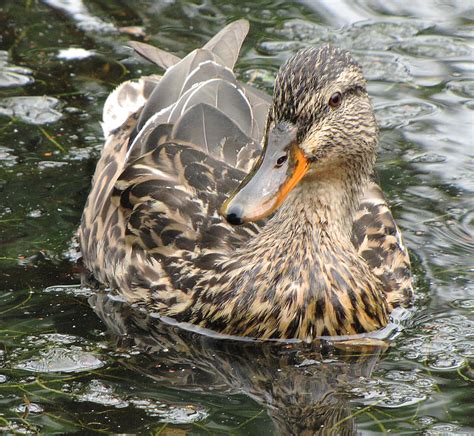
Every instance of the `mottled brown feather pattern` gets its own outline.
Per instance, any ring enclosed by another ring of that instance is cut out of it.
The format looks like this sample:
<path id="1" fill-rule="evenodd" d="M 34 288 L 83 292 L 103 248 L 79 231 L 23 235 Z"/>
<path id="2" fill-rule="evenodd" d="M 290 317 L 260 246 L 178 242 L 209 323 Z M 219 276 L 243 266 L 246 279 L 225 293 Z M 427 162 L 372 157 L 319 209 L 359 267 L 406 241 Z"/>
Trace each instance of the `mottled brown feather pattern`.
<path id="1" fill-rule="evenodd" d="M 352 237 L 353 244 L 357 247 L 359 253 L 366 261 L 372 269 L 373 273 L 381 280 L 387 293 L 387 300 L 392 307 L 397 307 L 411 301 L 413 296 L 410 261 L 401 233 L 392 215 L 380 188 L 375 182 L 371 182 L 367 188 L 354 221 Z"/>
<path id="2" fill-rule="evenodd" d="M 166 83 L 188 84 L 194 92 L 195 105 L 187 108 L 181 98 L 190 99 L 190 94 L 177 95 L 173 104 L 153 116 L 154 106 L 160 107 L 159 77 L 155 76 L 124 84 L 108 98 L 104 114 L 105 145 L 95 173 L 79 231 L 83 262 L 97 281 L 120 292 L 127 301 L 143 303 L 150 311 L 225 333 L 265 338 L 298 338 L 310 340 L 316 336 L 356 334 L 375 330 L 386 325 L 391 308 L 410 302 L 412 290 L 409 259 L 398 229 L 378 187 L 369 180 L 374 161 L 377 131 L 359 67 L 346 52 L 328 48 L 304 52 L 283 67 L 277 78 L 273 106 L 268 98 L 239 84 L 228 69 L 225 74 L 219 64 L 220 54 L 231 38 L 239 38 L 229 45 L 237 52 L 228 55 L 228 62 L 234 63 L 248 25 L 241 21 L 232 24 L 213 39 L 212 48 L 190 54 L 180 62 L 173 61 L 163 77 Z M 258 157 L 263 134 L 278 120 L 297 122 L 303 149 L 314 156 L 314 171 L 291 194 L 272 218 L 233 228 L 217 212 L 228 194 L 236 188 Z M 205 82 L 189 84 L 194 68 L 202 69 L 202 62 L 215 62 L 209 81 L 221 81 L 223 85 L 208 87 Z M 333 113 L 324 106 L 334 86 L 346 92 L 347 107 Z M 359 106 L 362 119 L 350 110 L 351 101 Z M 225 108 L 226 99 L 233 97 L 232 113 Z M 270 113 L 267 122 L 261 111 Z M 132 100 L 129 111 L 123 105 Z M 200 140 L 193 142 L 193 131 Z M 316 143 L 328 145 L 314 149 Z M 137 128 L 139 117 L 144 127 Z M 115 106 L 120 114 L 112 113 Z"/>

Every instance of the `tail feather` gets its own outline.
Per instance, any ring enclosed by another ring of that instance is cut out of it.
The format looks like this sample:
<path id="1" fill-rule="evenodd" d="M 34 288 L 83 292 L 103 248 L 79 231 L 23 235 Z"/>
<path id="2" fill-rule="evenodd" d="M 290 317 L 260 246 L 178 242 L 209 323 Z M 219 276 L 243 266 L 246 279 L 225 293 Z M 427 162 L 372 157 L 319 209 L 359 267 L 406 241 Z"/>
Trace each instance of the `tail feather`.
<path id="1" fill-rule="evenodd" d="M 174 55 L 151 45 L 143 43 L 136 41 L 131 41 L 127 43 L 131 47 L 140 55 L 151 62 L 166 70 L 171 67 L 177 64 L 181 59 Z"/>
<path id="2" fill-rule="evenodd" d="M 243 42 L 249 30 L 249 21 L 242 19 L 231 23 L 224 28 L 219 32 L 210 40 L 206 44 L 203 48 L 211 51 L 221 59 L 223 64 L 228 68 L 233 69 L 238 57 Z"/>

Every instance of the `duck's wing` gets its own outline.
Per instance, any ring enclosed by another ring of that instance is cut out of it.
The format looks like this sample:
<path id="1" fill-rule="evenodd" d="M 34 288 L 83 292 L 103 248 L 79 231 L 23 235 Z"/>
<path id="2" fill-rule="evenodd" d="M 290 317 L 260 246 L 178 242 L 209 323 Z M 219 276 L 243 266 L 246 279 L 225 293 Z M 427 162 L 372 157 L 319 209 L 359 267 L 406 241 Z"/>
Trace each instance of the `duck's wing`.
<path id="1" fill-rule="evenodd" d="M 381 281 L 387 296 L 387 300 L 392 307 L 409 304 L 413 294 L 409 254 L 403 242 L 401 233 L 393 217 L 380 187 L 374 182 L 370 182 L 364 194 L 353 224 L 352 242 L 375 274 Z"/>
<path id="2" fill-rule="evenodd" d="M 230 166 L 245 171 L 250 170 L 258 156 L 270 99 L 267 95 L 237 81 L 232 70 L 249 27 L 247 20 L 238 20 L 225 27 L 202 48 L 195 50 L 182 59 L 150 45 L 137 42 L 129 43 L 138 53 L 166 71 L 163 77 L 155 75 L 125 82 L 109 95 L 104 106 L 102 126 L 106 140 L 94 177 L 91 197 L 96 199 L 92 213 L 95 218 L 103 208 L 105 199 L 122 171 L 136 160 L 166 141 L 191 143 L 205 152 Z"/>
<path id="3" fill-rule="evenodd" d="M 168 289 L 181 287 L 173 271 L 182 271 L 182 262 L 190 262 L 191 267 L 207 268 L 220 252 L 231 250 L 233 246 L 255 234 L 259 224 L 249 224 L 235 228 L 226 223 L 217 211 L 227 196 L 240 182 L 259 156 L 266 115 L 270 101 L 269 97 L 238 82 L 232 70 L 248 26 L 247 21 L 241 20 L 224 29 L 202 48 L 194 51 L 181 60 L 149 47 L 134 44 L 140 53 L 167 70 L 162 77 L 143 78 L 137 82 L 127 82 L 109 97 L 105 106 L 103 127 L 106 134 L 106 141 L 93 181 L 93 187 L 86 206 L 81 227 L 81 248 L 86 266 L 102 282 L 117 288 L 132 288 L 149 289 L 157 283 L 170 280 L 174 283 Z M 134 283 L 134 277 L 146 279 L 148 283 Z M 122 110 L 118 115 L 113 110 L 118 108 Z"/>
<path id="4" fill-rule="evenodd" d="M 218 214 L 218 210 L 227 196 L 241 181 L 245 173 L 208 154 L 194 145 L 181 142 L 165 142 L 128 166 L 116 182 L 112 200 L 126 218 L 126 233 L 129 243 L 144 250 L 166 264 L 172 263 L 173 259 L 186 257 L 190 253 L 202 256 L 229 250 L 238 242 L 246 239 L 258 232 L 258 225 L 253 223 L 238 227 L 231 226 Z"/>
<path id="5" fill-rule="evenodd" d="M 149 96 L 140 113 L 137 125 L 131 137 L 127 158 L 130 162 L 156 147 L 156 136 L 163 137 L 163 125 L 182 125 L 178 132 L 182 133 L 184 124 L 179 122 L 184 116 L 189 123 L 191 115 L 187 113 L 197 104 L 206 104 L 216 109 L 211 118 L 216 119 L 215 112 L 221 112 L 249 138 L 248 149 L 258 148 L 263 134 L 266 116 L 271 99 L 263 93 L 238 83 L 232 70 L 244 38 L 248 31 L 248 22 L 240 19 L 223 29 L 202 48 L 195 50 L 178 62 L 175 56 L 168 58 L 159 50 L 141 43 L 132 45 L 144 56 L 163 68 L 167 68 L 166 72 Z M 229 136 L 217 123 L 211 127 L 208 122 L 206 131 L 210 136 L 223 138 Z M 170 139 L 179 139 L 177 127 Z M 249 160 L 243 169 L 249 169 L 253 162 Z M 209 143 L 208 137 L 200 137 L 206 141 L 206 147 Z M 201 115 L 210 111 L 200 111 Z M 192 128 L 197 129 L 196 124 Z"/>
<path id="6" fill-rule="evenodd" d="M 152 54 L 155 49 L 150 46 L 144 57 L 151 58 L 159 66 L 166 68 L 166 72 L 158 87 L 150 96 L 140 116 L 138 130 L 142 129 L 151 117 L 169 106 L 175 104 L 185 92 L 198 83 L 216 77 L 226 76 L 225 71 L 233 75 L 232 71 L 239 54 L 240 49 L 249 29 L 248 20 L 239 20 L 228 25 L 217 34 L 202 48 L 193 51 L 177 63 L 168 59 L 163 63 L 164 55 L 160 53 Z M 220 66 L 219 71 L 210 76 L 199 71 L 201 64 L 210 62 Z M 144 53 L 145 44 L 140 44 L 140 53 Z"/>

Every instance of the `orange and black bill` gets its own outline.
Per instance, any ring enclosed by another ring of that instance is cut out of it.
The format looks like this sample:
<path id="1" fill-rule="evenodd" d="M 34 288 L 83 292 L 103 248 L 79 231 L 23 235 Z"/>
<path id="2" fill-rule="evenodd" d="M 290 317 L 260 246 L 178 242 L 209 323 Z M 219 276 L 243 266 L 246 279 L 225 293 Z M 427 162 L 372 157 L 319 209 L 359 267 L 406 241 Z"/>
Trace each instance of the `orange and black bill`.
<path id="1" fill-rule="evenodd" d="M 303 177 L 306 173 L 308 168 L 308 161 L 303 152 L 299 147 L 296 138 L 296 127 L 286 123 L 279 123 L 268 134 L 266 146 L 258 162 L 234 193 L 226 200 L 221 209 L 221 213 L 230 224 L 242 224 L 246 222 L 256 221 L 265 218 L 277 209 L 289 193 Z"/>

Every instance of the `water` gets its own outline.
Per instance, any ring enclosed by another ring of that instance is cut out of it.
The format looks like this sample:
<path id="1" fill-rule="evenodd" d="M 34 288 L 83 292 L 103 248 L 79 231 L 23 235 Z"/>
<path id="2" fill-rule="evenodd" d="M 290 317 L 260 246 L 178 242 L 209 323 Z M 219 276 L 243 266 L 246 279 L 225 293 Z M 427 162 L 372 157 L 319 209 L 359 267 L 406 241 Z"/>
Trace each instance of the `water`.
<path id="1" fill-rule="evenodd" d="M 473 0 L 351 1 L 195 1 L 3 0 L 0 9 L 0 432 L 103 432 L 181 434 L 282 434 L 323 431 L 341 434 L 382 433 L 466 434 L 474 431 L 473 389 L 474 321 L 474 76 L 474 4 Z M 124 44 L 130 39 L 144 38 L 181 56 L 206 41 L 230 19 L 249 18 L 252 27 L 237 68 L 239 78 L 269 92 L 279 64 L 300 47 L 328 42 L 350 49 L 364 67 L 382 131 L 378 168 L 382 183 L 412 254 L 417 284 L 416 311 L 403 332 L 392 341 L 388 351 L 376 344 L 362 344 L 357 350 L 325 343 L 312 345 L 238 343 L 232 340 L 219 340 L 157 323 L 154 319 L 123 307 L 122 303 L 77 287 L 73 235 L 78 223 L 102 140 L 99 122 L 105 96 L 122 80 L 154 72 L 149 64 L 133 56 Z M 103 323 L 90 306 L 105 318 Z"/>

